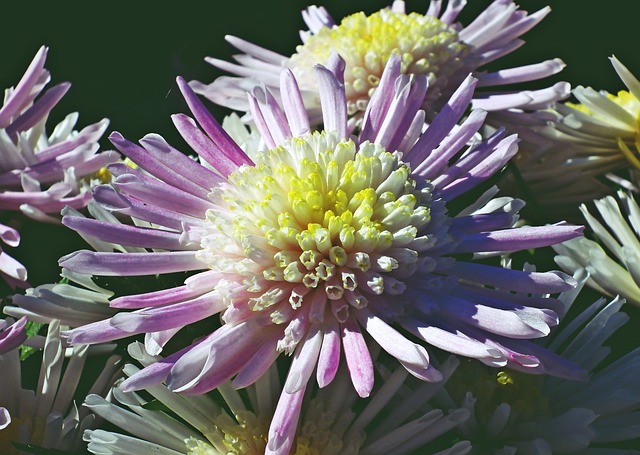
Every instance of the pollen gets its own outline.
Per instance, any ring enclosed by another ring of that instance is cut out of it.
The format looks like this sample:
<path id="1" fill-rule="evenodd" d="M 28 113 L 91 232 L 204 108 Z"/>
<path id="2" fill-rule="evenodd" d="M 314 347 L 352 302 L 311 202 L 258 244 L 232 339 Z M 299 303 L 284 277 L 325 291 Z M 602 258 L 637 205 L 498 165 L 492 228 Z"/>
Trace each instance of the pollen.
<path id="1" fill-rule="evenodd" d="M 368 16 L 361 12 L 345 17 L 340 24 L 331 28 L 323 28 L 307 38 L 305 43 L 298 46 L 289 63 L 298 80 L 302 82 L 315 80 L 311 70 L 316 63 L 325 63 L 333 51 L 338 52 L 346 61 L 345 88 L 350 116 L 365 109 L 369 99 L 380 81 L 385 63 L 392 54 L 399 54 L 402 59 L 402 74 L 427 75 L 430 85 L 429 96 L 439 94 L 442 88 L 448 86 L 451 78 L 460 74 L 466 77 L 464 58 L 469 53 L 469 46 L 459 40 L 457 32 L 447 24 L 432 16 L 415 13 L 406 14 L 393 12 L 389 9 L 384 9 Z"/>

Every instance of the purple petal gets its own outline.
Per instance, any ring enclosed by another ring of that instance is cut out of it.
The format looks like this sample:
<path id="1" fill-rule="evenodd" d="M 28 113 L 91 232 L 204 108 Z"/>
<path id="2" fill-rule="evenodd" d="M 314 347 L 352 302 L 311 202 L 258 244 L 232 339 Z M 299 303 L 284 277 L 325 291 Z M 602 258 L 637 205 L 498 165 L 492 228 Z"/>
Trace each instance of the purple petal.
<path id="1" fill-rule="evenodd" d="M 490 347 L 483 343 L 464 334 L 458 330 L 452 331 L 414 319 L 407 318 L 401 321 L 402 326 L 429 344 L 448 352 L 472 358 L 485 359 L 490 359 L 494 362 L 498 362 L 502 361 L 504 366 L 504 358 L 499 350 Z"/>
<path id="2" fill-rule="evenodd" d="M 119 193 L 111 185 L 99 185 L 94 188 L 93 193 L 94 199 L 103 207 L 110 211 L 118 212 L 133 217 L 158 225 L 163 226 L 179 231 L 183 229 L 183 223 L 188 226 L 197 226 L 203 224 L 203 220 L 183 214 L 179 214 L 172 210 L 152 205 L 131 197 L 126 197 Z"/>
<path id="3" fill-rule="evenodd" d="M 263 118 L 264 124 L 262 127 L 268 129 L 268 136 L 273 139 L 273 145 L 269 148 L 274 148 L 283 143 L 286 139 L 291 137 L 291 131 L 288 124 L 286 116 L 271 93 L 266 88 L 256 87 L 252 91 L 252 96 L 255 102 L 250 102 L 252 109 L 252 116 L 256 117 L 256 110 L 259 110 L 260 114 L 259 117 Z"/>
<path id="4" fill-rule="evenodd" d="M 272 365 L 273 365 L 280 353 L 277 349 L 277 339 L 270 343 L 264 343 L 242 369 L 238 373 L 232 382 L 232 385 L 236 388 L 245 388 L 252 384 L 262 377 Z"/>
<path id="5" fill-rule="evenodd" d="M 49 89 L 30 107 L 11 123 L 6 129 L 8 135 L 15 138 L 18 133 L 25 131 L 34 126 L 49 114 L 53 108 L 67 92 L 71 85 L 70 83 L 66 82 L 57 85 Z"/>
<path id="6" fill-rule="evenodd" d="M 183 159 L 171 166 L 161 162 L 146 149 L 131 142 L 122 137 L 119 132 L 112 132 L 109 139 L 120 151 L 140 167 L 164 182 L 183 191 L 201 198 L 206 199 L 208 194 L 212 187 L 203 187 L 196 183 L 190 178 L 184 176 L 182 168 L 184 162 Z M 148 135 L 140 141 L 142 145 L 157 152 L 159 150 L 166 150 L 170 153 L 171 148 L 160 135 Z M 215 175 L 211 171 L 199 165 L 197 169 L 191 169 L 195 176 L 201 173 L 205 175 L 210 174 Z M 184 160 L 189 161 L 197 166 L 190 158 L 180 153 Z M 210 181 L 215 185 L 216 182 Z"/>
<path id="7" fill-rule="evenodd" d="M 82 234 L 107 242 L 135 247 L 154 248 L 169 250 L 182 250 L 186 248 L 180 243 L 180 233 L 161 230 L 153 228 L 144 228 L 121 224 L 114 224 L 109 222 L 96 220 L 77 216 L 65 216 L 62 220 L 62 224 Z"/>
<path id="8" fill-rule="evenodd" d="M 134 333 L 157 332 L 186 326 L 211 316 L 225 309 L 228 304 L 215 291 L 190 300 L 150 309 L 145 309 L 128 312 L 118 313 L 111 318 L 111 325 L 124 331 Z"/>
<path id="9" fill-rule="evenodd" d="M 206 341 L 206 338 L 166 357 L 160 359 L 148 366 L 144 368 L 128 378 L 119 385 L 119 389 L 125 392 L 130 392 L 138 390 L 142 390 L 154 385 L 164 382 L 168 376 L 171 369 L 174 365 L 182 356 L 202 343 Z"/>
<path id="10" fill-rule="evenodd" d="M 479 109 L 474 109 L 460 126 L 455 133 L 450 135 L 443 139 L 438 148 L 416 167 L 412 173 L 420 178 L 432 180 L 439 176 L 443 169 L 445 169 L 451 158 L 462 149 L 479 130 L 483 124 L 487 115 L 486 111 Z"/>
<path id="11" fill-rule="evenodd" d="M 328 318 L 325 324 L 323 339 L 318 361 L 317 372 L 317 381 L 320 388 L 324 387 L 331 383 L 335 377 L 340 363 L 340 336 L 338 324 L 335 318 Z"/>
<path id="12" fill-rule="evenodd" d="M 390 57 L 385 66 L 378 86 L 371 97 L 364 114 L 362 130 L 359 137 L 359 142 L 369 141 L 373 142 L 377 133 L 380 129 L 393 100 L 394 88 L 395 82 L 401 73 L 401 58 L 397 53 L 393 53 Z"/>
<path id="13" fill-rule="evenodd" d="M 373 363 L 365 340 L 354 317 L 350 317 L 341 323 L 342 340 L 346 362 L 354 387 L 360 397 L 365 398 L 369 396 L 374 384 L 374 374 Z"/>
<path id="14" fill-rule="evenodd" d="M 204 264 L 195 258 L 195 253 L 190 251 L 171 252 L 123 253 L 94 252 L 86 250 L 80 250 L 62 257 L 59 261 L 60 266 L 79 273 L 109 276 L 133 276 L 183 272 L 204 269 Z"/>
<path id="15" fill-rule="evenodd" d="M 281 93 L 284 111 L 293 136 L 301 136 L 310 131 L 310 126 L 307 111 L 305 108 L 299 88 L 294 76 L 289 68 L 283 68 L 280 77 L 280 81 Z"/>
<path id="16" fill-rule="evenodd" d="M 521 140 L 514 134 L 502 140 L 495 149 L 489 156 L 483 157 L 478 154 L 469 153 L 469 158 L 466 163 L 459 162 L 460 168 L 456 165 L 452 166 L 440 177 L 434 180 L 434 185 L 443 187 L 442 194 L 444 198 L 451 200 L 467 192 L 492 176 L 499 170 L 517 153 L 518 149 L 517 143 Z M 468 170 L 465 169 L 466 165 L 475 166 Z M 447 185 L 442 181 L 452 181 Z"/>
<path id="17" fill-rule="evenodd" d="M 553 293 L 566 291 L 574 288 L 578 284 L 572 277 L 562 272 L 557 271 L 545 272 L 531 272 L 509 269 L 476 263 L 463 262 L 459 261 L 450 269 L 450 273 L 462 279 L 495 287 L 505 290 L 536 293 Z"/>
<path id="18" fill-rule="evenodd" d="M 411 365 L 418 368 L 426 368 L 429 364 L 429 356 L 424 348 L 412 342 L 366 308 L 356 311 L 357 318 L 360 323 L 380 346 L 391 355 L 404 364 Z"/>
<path id="19" fill-rule="evenodd" d="M 179 77 L 177 79 L 178 85 L 191 111 L 202 128 L 222 153 L 238 166 L 245 165 L 253 165 L 253 162 L 231 138 L 205 107 L 183 78 Z M 215 158 L 212 163 L 216 162 Z"/>
<path id="20" fill-rule="evenodd" d="M 191 216 L 204 218 L 206 212 L 212 205 L 208 199 L 192 195 L 135 169 L 132 169 L 124 163 L 116 163 L 108 166 L 108 170 L 116 177 L 111 185 L 124 195 L 134 197 L 150 205 L 168 209 Z"/>
<path id="21" fill-rule="evenodd" d="M 330 70 L 321 65 L 315 65 L 314 67 L 318 83 L 320 100 L 322 108 L 324 129 L 327 131 L 336 131 L 341 139 L 347 139 L 347 110 L 346 97 L 344 87 Z"/>
<path id="22" fill-rule="evenodd" d="M 535 227 L 525 227 L 473 234 L 465 236 L 455 249 L 456 253 L 486 252 L 503 251 L 518 251 L 531 248 L 539 248 L 548 246 L 563 242 L 567 240 L 581 236 L 584 228 L 583 226 L 570 225 L 565 223 L 556 223 L 558 224 Z"/>
<path id="23" fill-rule="evenodd" d="M 66 337 L 68 341 L 72 345 L 78 345 L 103 343 L 124 338 L 131 336 L 131 333 L 123 331 L 112 326 L 109 319 L 83 325 L 82 326 L 62 333 L 62 336 Z"/>
<path id="24" fill-rule="evenodd" d="M 25 326 L 28 318 L 25 316 L 12 324 L 6 329 L 0 331 L 0 355 L 4 354 L 20 346 L 27 338 L 27 334 L 25 330 Z"/>
<path id="25" fill-rule="evenodd" d="M 304 387 L 291 395 L 283 391 L 278 402 L 269 430 L 267 446 L 265 450 L 265 455 L 288 455 L 295 439 L 295 434 L 305 392 Z"/>
<path id="26" fill-rule="evenodd" d="M 110 307 L 115 308 L 143 308 L 159 306 L 181 302 L 203 294 L 200 290 L 194 290 L 185 285 L 178 287 L 141 294 L 119 297 L 110 302 Z"/>
<path id="27" fill-rule="evenodd" d="M 299 343 L 294 354 L 284 387 L 284 392 L 291 394 L 305 388 L 312 374 L 317 362 L 323 339 L 323 333 L 318 324 L 311 324 L 304 340 Z"/>
<path id="28" fill-rule="evenodd" d="M 15 87 L 10 97 L 5 103 L 0 110 L 0 128 L 7 128 L 11 119 L 17 113 L 21 111 L 25 105 L 29 103 L 37 96 L 38 92 L 33 90 L 36 84 L 41 83 L 43 86 L 49 78 L 49 73 L 44 68 L 45 61 L 48 51 L 48 47 L 42 46 L 37 53 L 19 82 Z"/>
<path id="29" fill-rule="evenodd" d="M 185 114 L 174 114 L 171 117 L 176 128 L 185 141 L 202 159 L 213 167 L 223 176 L 227 176 L 238 168 L 235 162 L 222 152 L 216 144 L 200 130 L 195 121 Z"/>
<path id="30" fill-rule="evenodd" d="M 494 86 L 518 83 L 527 82 L 544 78 L 560 72 L 566 66 L 561 59 L 556 58 L 539 63 L 501 70 L 495 72 L 478 75 L 478 87 L 487 86 Z"/>
<path id="31" fill-rule="evenodd" d="M 411 164 L 412 169 L 416 167 L 430 155 L 433 151 L 451 131 L 454 126 L 459 121 L 469 105 L 477 82 L 477 79 L 469 75 L 456 90 L 447 103 L 440 111 L 425 132 L 414 146 L 405 156 L 404 160 Z"/>

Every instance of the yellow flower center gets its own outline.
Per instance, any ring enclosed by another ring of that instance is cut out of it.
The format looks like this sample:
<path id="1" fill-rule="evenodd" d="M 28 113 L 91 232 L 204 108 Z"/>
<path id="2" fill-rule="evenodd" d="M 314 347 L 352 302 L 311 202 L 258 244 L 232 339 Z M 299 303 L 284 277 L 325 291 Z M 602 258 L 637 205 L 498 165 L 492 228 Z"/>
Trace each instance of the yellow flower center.
<path id="1" fill-rule="evenodd" d="M 211 435 L 211 439 L 215 441 L 216 447 L 206 442 L 193 438 L 186 440 L 187 455 L 259 455 L 264 453 L 267 441 L 268 423 L 264 419 L 260 419 L 253 413 L 249 411 L 241 411 L 233 418 L 224 412 L 215 418 L 215 434 Z"/>
<path id="2" fill-rule="evenodd" d="M 341 141 L 336 134 L 324 132 L 292 139 L 284 145 L 257 157 L 255 167 L 243 166 L 229 176 L 228 184 L 214 191 L 211 197 L 220 209 L 207 211 L 210 232 L 201 242 L 202 249 L 197 257 L 215 270 L 243 276 L 248 292 L 255 294 L 247 300 L 251 311 L 265 311 L 274 323 L 281 324 L 290 320 L 292 312 L 306 304 L 311 322 L 320 322 L 331 313 L 340 321 L 345 321 L 351 308 L 361 308 L 367 305 L 367 295 L 401 294 L 406 287 L 401 280 L 411 276 L 416 269 L 419 253 L 433 243 L 430 238 L 418 235 L 418 230 L 429 222 L 431 194 L 428 188 L 416 189 L 415 181 L 409 177 L 409 169 L 393 154 L 374 144 L 365 143 L 358 146 L 352 141 Z"/>
<path id="3" fill-rule="evenodd" d="M 296 52 L 290 59 L 289 64 L 301 85 L 315 80 L 313 73 L 313 64 L 320 63 L 324 64 L 334 50 L 346 60 L 345 87 L 350 115 L 365 109 L 373 90 L 378 86 L 383 69 L 391 54 L 399 54 L 402 59 L 402 73 L 424 75 L 428 77 L 430 85 L 428 99 L 439 96 L 441 90 L 449 84 L 452 76 L 466 76 L 465 71 L 461 71 L 464 65 L 463 58 L 470 48 L 459 40 L 457 32 L 447 24 L 432 16 L 426 16 L 415 13 L 406 14 L 393 12 L 389 9 L 383 9 L 369 16 L 361 12 L 345 17 L 340 25 L 329 28 L 322 28 L 316 34 L 309 36 L 305 43 L 297 47 Z"/>
<path id="4" fill-rule="evenodd" d="M 631 93 L 622 89 L 616 95 L 607 93 L 607 98 L 635 118 L 635 132 L 629 137 L 615 137 L 614 139 L 619 149 L 631 165 L 640 170 L 640 160 L 638 156 L 640 155 L 640 101 Z M 609 115 L 603 112 L 596 112 L 581 103 L 573 103 L 567 102 L 566 105 L 605 124 L 610 124 L 611 122 Z M 635 145 L 635 151 L 631 150 Z"/>

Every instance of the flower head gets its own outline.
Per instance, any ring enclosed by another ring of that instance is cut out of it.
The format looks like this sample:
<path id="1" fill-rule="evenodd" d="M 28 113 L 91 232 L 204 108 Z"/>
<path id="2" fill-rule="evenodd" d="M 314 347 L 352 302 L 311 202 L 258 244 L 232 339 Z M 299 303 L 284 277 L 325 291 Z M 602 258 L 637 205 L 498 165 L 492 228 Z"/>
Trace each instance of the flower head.
<path id="1" fill-rule="evenodd" d="M 364 398 L 372 391 L 374 378 L 369 336 L 414 375 L 426 381 L 439 381 L 443 376 L 431 363 L 423 342 L 497 366 L 509 366 L 570 377 L 582 375 L 572 367 L 550 368 L 536 356 L 520 352 L 528 339 L 545 336 L 556 322 L 562 306 L 553 298 L 513 295 L 511 290 L 547 294 L 571 289 L 573 280 L 560 272 L 537 273 L 508 270 L 462 259 L 470 252 L 483 256 L 550 245 L 579 235 L 581 227 L 566 225 L 513 228 L 521 203 L 508 198 L 493 198 L 496 189 L 487 190 L 474 204 L 453 216 L 448 213 L 446 204 L 490 178 L 517 151 L 516 138 L 499 131 L 487 141 L 461 150 L 481 126 L 485 113 L 476 109 L 461 126 L 456 125 L 469 104 L 476 80 L 468 78 L 423 134 L 420 111 L 427 78 L 400 75 L 400 59 L 392 56 L 357 136 L 349 136 L 342 71 L 345 63 L 334 55 L 328 67 L 316 66 L 325 131 L 312 133 L 295 79 L 290 71 L 283 71 L 281 92 L 288 94 L 281 107 L 268 91 L 257 88 L 250 97 L 257 126 L 268 149 L 245 154 L 210 115 L 182 78 L 177 81 L 200 126 L 184 114 L 173 116 L 178 130 L 200 156 L 202 165 L 178 152 L 156 135 L 145 136 L 140 147 L 113 133 L 110 140 L 140 167 L 135 169 L 117 164 L 108 167 L 116 177 L 112 186 L 97 186 L 94 195 L 98 203 L 147 223 L 144 227 L 111 224 L 95 220 L 65 216 L 63 224 L 104 241 L 154 249 L 122 253 L 80 251 L 62 258 L 61 265 L 71 270 L 104 275 L 138 275 L 197 270 L 181 287 L 119 297 L 110 303 L 116 308 L 136 309 L 68 332 L 69 340 L 74 344 L 93 343 L 144 333 L 160 348 L 184 326 L 221 313 L 222 327 L 126 380 L 128 391 L 166 380 L 170 390 L 194 394 L 208 392 L 234 376 L 233 385 L 243 388 L 257 380 L 282 353 L 293 354 L 282 400 L 299 400 L 314 371 L 320 388 L 332 382 L 343 358 L 357 393 Z M 281 423 L 298 420 L 291 401 L 276 420 Z"/>
<path id="2" fill-rule="evenodd" d="M 401 56 L 401 73 L 427 77 L 430 89 L 422 104 L 429 119 L 442 108 L 451 95 L 471 71 L 479 79 L 478 86 L 493 88 L 491 92 L 477 92 L 474 106 L 491 111 L 503 111 L 509 109 L 537 109 L 568 96 L 569 84 L 559 83 L 546 89 L 522 91 L 496 91 L 500 86 L 540 79 L 559 72 L 565 66 L 561 60 L 555 59 L 536 64 L 490 72 L 482 71 L 485 65 L 515 50 L 524 43 L 518 38 L 537 24 L 551 10 L 547 7 L 529 16 L 510 0 L 496 0 L 468 25 L 464 26 L 456 21 L 466 2 L 449 1 L 445 9 L 441 10 L 442 2 L 432 0 L 426 14 L 405 11 L 404 1 L 394 1 L 392 5 L 368 16 L 361 12 L 346 17 L 338 24 L 323 7 L 312 6 L 301 13 L 309 31 L 301 32 L 302 42 L 290 58 L 232 36 L 226 39 L 245 54 L 235 57 L 237 64 L 213 58 L 206 59 L 210 64 L 240 77 L 221 77 L 208 86 L 196 81 L 192 82 L 194 89 L 216 103 L 243 111 L 249 111 L 244 92 L 255 84 L 264 83 L 278 96 L 278 80 L 281 67 L 289 67 L 296 77 L 310 113 L 311 123 L 320 121 L 320 108 L 313 65 L 326 62 L 332 51 L 339 53 L 346 61 L 344 80 L 349 115 L 362 116 L 374 91 L 379 85 L 386 62 L 393 55 Z"/>
<path id="3" fill-rule="evenodd" d="M 98 147 L 97 142 L 104 132 L 109 122 L 105 119 L 78 132 L 73 130 L 78 117 L 77 113 L 70 114 L 56 126 L 51 134 L 46 134 L 45 125 L 48 115 L 70 87 L 70 83 L 62 83 L 43 91 L 51 77 L 44 66 L 48 48 L 41 47 L 20 81 L 15 87 L 6 90 L 4 102 L 0 110 L 0 210 L 18 212 L 40 221 L 56 222 L 63 207 L 68 206 L 79 208 L 84 207 L 91 198 L 92 174 L 118 159 L 116 151 L 97 153 Z M 27 269 L 2 250 L 0 254 L 0 273 L 10 285 L 26 287 Z M 17 246 L 21 240 L 18 231 L 10 226 L 0 225 L 0 239 L 9 246 Z"/>
<path id="4" fill-rule="evenodd" d="M 569 147 L 572 154 L 572 160 L 589 170 L 592 174 L 601 175 L 629 164 L 636 168 L 640 169 L 639 149 L 640 137 L 640 81 L 613 55 L 610 60 L 617 74 L 625 85 L 627 90 L 621 90 L 615 95 L 603 90 L 598 91 L 590 87 L 577 86 L 572 92 L 579 103 L 558 103 L 553 107 L 559 117 L 558 121 L 550 123 L 544 133 L 559 142 L 563 148 Z"/>
<path id="5" fill-rule="evenodd" d="M 538 203 L 546 207 L 553 207 L 566 214 L 566 204 L 576 204 L 600 198 L 613 192 L 613 185 L 603 179 L 604 175 L 614 181 L 617 171 L 625 172 L 629 169 L 640 169 L 640 82 L 615 56 L 610 58 L 612 65 L 627 89 L 614 94 L 588 87 L 579 86 L 571 90 L 576 102 L 556 103 L 548 109 L 536 113 L 544 122 L 536 122 L 529 118 L 529 125 L 514 129 L 521 133 L 525 128 L 532 145 L 527 153 L 520 154 L 516 163 L 523 180 Z"/>

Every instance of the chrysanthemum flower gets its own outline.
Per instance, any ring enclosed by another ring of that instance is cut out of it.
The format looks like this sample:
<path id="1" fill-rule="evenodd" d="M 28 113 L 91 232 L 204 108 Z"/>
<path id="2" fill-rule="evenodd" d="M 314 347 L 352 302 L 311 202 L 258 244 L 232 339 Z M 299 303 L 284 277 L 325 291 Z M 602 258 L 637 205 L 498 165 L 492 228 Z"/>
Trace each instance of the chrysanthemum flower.
<path id="1" fill-rule="evenodd" d="M 278 372 L 275 365 L 246 390 L 239 392 L 229 383 L 222 384 L 216 392 L 217 400 L 205 395 L 194 397 L 174 393 L 162 384 L 151 386 L 142 393 L 124 392 L 116 386 L 111 393 L 113 399 L 108 401 L 97 395 L 89 395 L 84 403 L 92 412 L 121 428 L 123 433 L 98 429 L 86 430 L 84 438 L 90 452 L 101 454 L 158 453 L 196 455 L 256 455 L 273 453 L 267 446 L 268 425 L 273 415 L 281 388 Z M 348 376 L 343 371 L 329 387 L 315 391 L 302 410 L 300 421 L 286 453 L 293 455 L 321 454 L 330 455 L 346 455 L 407 454 L 418 448 L 426 448 L 428 443 L 469 417 L 468 410 L 456 409 L 447 412 L 429 407 L 427 403 L 445 383 L 423 383 L 418 387 L 410 387 L 406 381 L 408 372 L 400 367 L 393 371 L 381 370 L 386 382 L 379 389 L 375 389 L 369 402 L 355 405 L 359 400 L 350 385 Z M 161 359 L 147 354 L 140 343 L 129 346 L 129 353 L 143 365 L 149 365 Z M 460 362 L 453 355 L 441 367 L 448 378 Z M 463 441 L 438 453 L 442 455 L 450 453 L 460 454 L 469 444 Z M 140 370 L 133 365 L 126 365 L 124 371 L 128 377 Z M 170 413 L 154 405 L 154 401 L 161 403 Z M 408 399 L 412 399 L 411 406 L 405 406 Z"/>
<path id="2" fill-rule="evenodd" d="M 510 292 L 557 293 L 571 288 L 574 280 L 560 272 L 533 273 L 504 269 L 469 260 L 472 254 L 484 255 L 547 246 L 579 235 L 582 227 L 567 225 L 513 228 L 520 203 L 509 198 L 493 199 L 494 190 L 486 191 L 474 204 L 454 216 L 446 211 L 449 203 L 491 177 L 517 151 L 517 138 L 500 131 L 484 142 L 464 148 L 480 127 L 486 112 L 475 109 L 460 127 L 456 125 L 469 105 L 476 79 L 469 77 L 423 134 L 419 111 L 427 84 L 426 77 L 400 76 L 401 59 L 392 56 L 364 119 L 359 136 L 348 136 L 346 98 L 342 77 L 343 61 L 334 55 L 328 67 L 317 66 L 325 131 L 312 133 L 293 73 L 284 69 L 281 90 L 287 95 L 281 108 L 269 92 L 258 88 L 251 95 L 252 113 L 268 150 L 245 154 L 212 117 L 183 79 L 177 82 L 199 124 L 183 113 L 172 117 L 179 131 L 200 156 L 202 165 L 172 148 L 159 135 L 147 135 L 138 147 L 115 132 L 110 140 L 140 168 L 114 164 L 108 168 L 116 177 L 112 186 L 97 186 L 94 199 L 113 210 L 147 222 L 149 227 L 118 225 L 74 217 L 62 219 L 66 226 L 101 240 L 152 249 L 138 253 L 78 251 L 61 259 L 62 267 L 98 275 L 126 276 L 196 271 L 183 286 L 116 298 L 110 305 L 125 310 L 110 319 L 75 329 L 67 334 L 72 344 L 96 343 L 144 333 L 161 346 L 183 327 L 221 313 L 223 326 L 128 380 L 129 390 L 166 380 L 172 390 L 193 394 L 208 392 L 234 376 L 234 386 L 245 387 L 260 377 L 282 352 L 293 356 L 284 390 L 281 413 L 276 412 L 270 439 L 286 440 L 285 422 L 297 420 L 303 391 L 315 369 L 320 387 L 330 384 L 344 358 L 357 393 L 365 398 L 372 390 L 374 375 L 368 343 L 377 343 L 419 379 L 438 381 L 443 376 L 431 365 L 424 343 L 491 364 L 572 377 L 580 376 L 580 370 L 519 351 L 529 338 L 544 337 L 557 322 L 559 307 L 556 299 L 514 295 Z"/>
<path id="3" fill-rule="evenodd" d="M 581 268 L 585 268 L 589 273 L 588 285 L 605 295 L 613 296 L 620 295 L 633 304 L 640 306 L 640 208 L 633 197 L 622 191 L 617 192 L 619 203 L 612 195 L 593 202 L 601 215 L 600 219 L 593 216 L 584 204 L 580 206 L 580 210 L 591 228 L 598 242 L 584 237 L 573 239 L 553 247 L 558 254 L 555 258 L 556 263 L 564 270 L 572 273 Z"/>
<path id="4" fill-rule="evenodd" d="M 473 448 L 472 454 L 500 454 L 615 453 L 638 454 L 638 451 L 621 449 L 618 443 L 635 440 L 640 437 L 640 399 L 637 382 L 640 371 L 640 349 L 635 349 L 615 359 L 610 359 L 611 349 L 603 344 L 623 325 L 629 320 L 629 316 L 620 310 L 625 300 L 617 298 L 607 304 L 604 298 L 588 307 L 573 319 L 564 321 L 557 332 L 551 335 L 551 343 L 541 343 L 589 371 L 589 381 L 571 382 L 549 377 L 526 375 L 504 370 L 496 373 L 477 364 L 468 363 L 457 370 L 447 385 L 448 399 L 441 401 L 468 409 L 473 417 L 459 426 L 459 437 L 469 439 Z"/>
<path id="5" fill-rule="evenodd" d="M 451 95 L 471 71 L 479 79 L 478 86 L 489 90 L 476 92 L 473 106 L 490 111 L 505 111 L 509 109 L 530 110 L 542 108 L 569 95 L 569 84 L 562 82 L 546 89 L 514 91 L 500 89 L 504 86 L 541 79 L 559 72 L 565 65 L 560 59 L 554 59 L 535 64 L 489 72 L 483 69 L 488 64 L 510 53 L 525 43 L 519 38 L 543 19 L 551 9 L 547 7 L 529 15 L 510 0 L 496 0 L 466 26 L 456 22 L 466 2 L 449 1 L 443 10 L 441 0 L 432 0 L 426 13 L 406 12 L 404 1 L 395 0 L 392 5 L 368 16 L 361 12 L 346 17 L 338 24 L 323 7 L 312 6 L 301 13 L 310 30 L 301 32 L 302 43 L 291 57 L 284 56 L 233 36 L 226 39 L 244 54 L 234 56 L 236 64 L 214 58 L 206 58 L 207 62 L 238 77 L 222 76 L 209 85 L 196 81 L 191 82 L 193 89 L 218 104 L 246 112 L 250 110 L 245 93 L 255 85 L 265 83 L 277 99 L 281 97 L 278 84 L 280 72 L 283 67 L 290 68 L 298 80 L 313 125 L 321 120 L 319 99 L 312 65 L 326 62 L 332 51 L 338 52 L 346 61 L 344 78 L 348 115 L 357 117 L 365 111 L 374 90 L 379 86 L 385 64 L 393 53 L 402 57 L 401 73 L 426 76 L 429 82 L 429 91 L 422 104 L 428 120 L 442 108 Z"/>
<path id="6" fill-rule="evenodd" d="M 0 110 L 0 210 L 21 212 L 34 219 L 51 222 L 59 218 L 60 210 L 66 206 L 78 208 L 84 207 L 91 198 L 91 176 L 106 165 L 117 160 L 118 154 L 114 151 L 98 153 L 98 142 L 109 122 L 105 119 L 78 131 L 73 130 L 78 117 L 77 113 L 70 114 L 56 126 L 51 134 L 46 134 L 45 125 L 48 115 L 70 87 L 70 83 L 61 83 L 43 92 L 51 77 L 44 66 L 48 48 L 41 47 L 19 83 L 5 92 L 4 103 Z M 12 286 L 26 287 L 27 272 L 24 266 L 4 252 L 0 251 L 0 274 Z M 9 246 L 18 246 L 21 236 L 14 228 L 0 224 L 0 239 Z"/>
<path id="7" fill-rule="evenodd" d="M 43 345 L 42 361 L 36 390 L 22 389 L 21 364 L 18 350 L 14 350 L 0 356 L 0 426 L 0 446 L 6 455 L 18 455 L 33 453 L 28 448 L 35 450 L 52 449 L 76 451 L 82 447 L 81 433 L 94 422 L 95 417 L 86 409 L 77 409 L 74 395 L 81 380 L 87 381 L 88 376 L 82 373 L 89 352 L 96 349 L 88 346 L 65 348 L 65 342 L 60 336 L 60 323 L 54 320 L 49 326 L 47 335 Z M 119 374 L 119 356 L 111 356 L 106 361 L 102 371 L 99 375 L 92 374 L 94 381 L 89 393 L 105 394 Z M 30 338 L 30 342 L 36 342 L 37 338 Z"/>
<path id="8" fill-rule="evenodd" d="M 576 86 L 572 92 L 578 103 L 558 103 L 539 115 L 554 115 L 543 127 L 533 126 L 540 143 L 537 151 L 519 157 L 518 166 L 524 180 L 537 200 L 543 205 L 587 202 L 612 193 L 612 185 L 603 184 L 597 178 L 619 170 L 630 168 L 640 169 L 640 82 L 614 55 L 610 59 L 615 70 L 627 89 L 620 91 L 615 95 L 603 90 L 598 91 L 590 87 Z"/>

